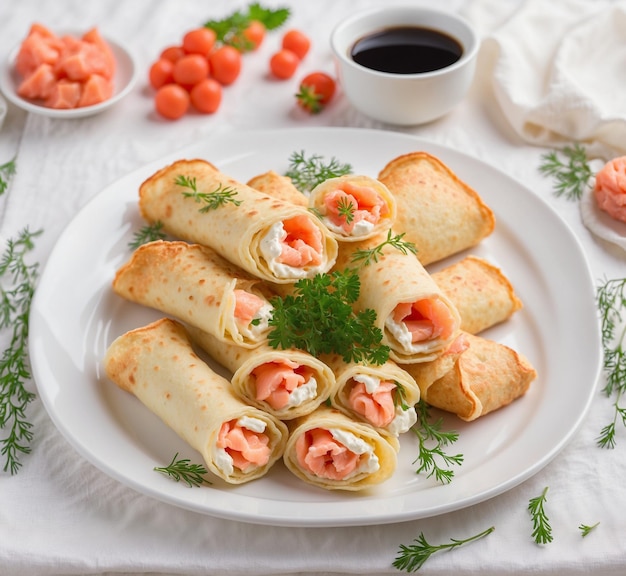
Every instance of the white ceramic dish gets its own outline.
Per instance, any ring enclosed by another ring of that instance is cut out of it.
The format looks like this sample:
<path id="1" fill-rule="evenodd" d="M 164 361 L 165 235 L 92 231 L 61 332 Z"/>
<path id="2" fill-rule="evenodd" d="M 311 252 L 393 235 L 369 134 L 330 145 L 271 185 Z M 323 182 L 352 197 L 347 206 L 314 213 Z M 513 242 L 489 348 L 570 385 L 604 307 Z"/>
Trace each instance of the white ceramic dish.
<path id="1" fill-rule="evenodd" d="M 23 98 L 17 94 L 17 89 L 21 79 L 15 68 L 15 61 L 19 48 L 19 44 L 11 50 L 7 58 L 0 67 L 0 90 L 9 101 L 26 111 L 54 118 L 74 119 L 81 118 L 97 114 L 112 107 L 129 93 L 136 83 L 138 70 L 132 53 L 123 45 L 108 38 L 105 38 L 114 53 L 116 64 L 116 69 L 114 79 L 114 93 L 111 98 L 97 105 L 71 109 L 53 109 L 31 100 Z M 68 31 L 69 34 L 75 31 Z"/>
<path id="2" fill-rule="evenodd" d="M 112 477 L 142 493 L 171 504 L 214 516 L 261 524 L 291 526 L 335 526 L 381 524 L 433 516 L 476 504 L 514 487 L 540 470 L 562 449 L 583 420 L 593 396 L 601 366 L 601 352 L 592 279 L 579 243 L 561 219 L 537 196 L 496 169 L 454 150 L 398 133 L 370 130 L 321 128 L 233 133 L 200 143 L 147 166 L 106 187 L 73 220 L 55 245 L 40 281 L 33 304 L 30 328 L 30 357 L 39 395 L 58 429 L 82 456 Z M 300 482 L 279 463 L 264 478 L 238 487 L 229 486 L 216 479 L 211 487 L 191 488 L 152 471 L 155 466 L 165 466 L 177 452 L 197 463 L 202 459 L 133 397 L 106 379 L 100 363 L 107 347 L 117 335 L 158 318 L 160 313 L 126 302 L 112 293 L 110 286 L 115 270 L 130 257 L 129 242 L 143 224 L 136 208 L 139 183 L 166 164 L 183 157 L 204 157 L 241 181 L 271 169 L 284 174 L 291 152 L 302 150 L 351 163 L 355 172 L 375 175 L 391 158 L 421 148 L 439 157 L 480 193 L 497 214 L 496 232 L 472 252 L 502 267 L 526 305 L 515 317 L 484 334 L 525 353 L 540 374 L 525 397 L 507 407 L 470 424 L 446 415 L 445 427 L 459 431 L 460 438 L 450 451 L 464 454 L 465 460 L 450 484 L 442 485 L 415 473 L 416 442 L 410 433 L 402 438 L 398 469 L 390 480 L 370 492 L 358 494 L 322 491 Z"/>

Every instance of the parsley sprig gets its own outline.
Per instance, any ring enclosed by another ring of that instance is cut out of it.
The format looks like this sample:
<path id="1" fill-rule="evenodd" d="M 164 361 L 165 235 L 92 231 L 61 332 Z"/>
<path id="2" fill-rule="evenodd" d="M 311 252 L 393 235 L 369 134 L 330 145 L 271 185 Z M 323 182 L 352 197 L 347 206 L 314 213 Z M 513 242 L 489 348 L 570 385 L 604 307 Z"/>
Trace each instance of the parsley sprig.
<path id="1" fill-rule="evenodd" d="M 396 235 L 392 235 L 392 231 L 388 230 L 387 236 L 384 241 L 370 249 L 357 249 L 354 253 L 351 259 L 353 263 L 359 263 L 365 267 L 373 262 L 378 262 L 379 258 L 382 257 L 385 246 L 391 246 L 406 255 L 410 253 L 417 254 L 417 249 L 414 243 L 402 240 L 406 233 L 401 233 Z"/>
<path id="2" fill-rule="evenodd" d="M 0 330 L 8 330 L 11 334 L 8 346 L 0 358 L 0 430 L 7 432 L 7 436 L 0 440 L 0 453 L 5 459 L 3 470 L 15 475 L 21 466 L 20 456 L 31 453 L 30 444 L 33 438 L 32 425 L 28 420 L 26 410 L 29 403 L 35 398 L 35 394 L 26 389 L 26 384 L 31 377 L 28 359 L 28 334 L 30 309 L 38 273 L 38 263 L 28 263 L 25 255 L 34 248 L 34 238 L 42 233 L 41 229 L 34 233 L 25 228 L 16 238 L 9 240 L 0 262 L 0 280 L 6 280 L 0 288 Z"/>
<path id="3" fill-rule="evenodd" d="M 316 186 L 328 179 L 346 175 L 352 173 L 352 166 L 347 163 L 343 163 L 334 157 L 327 161 L 324 156 L 317 154 L 312 154 L 308 155 L 303 151 L 292 153 L 289 159 L 289 167 L 285 175 L 289 177 L 296 188 L 304 194 L 308 194 Z"/>
<path id="4" fill-rule="evenodd" d="M 192 464 L 189 459 L 178 459 L 178 453 L 176 453 L 169 464 L 164 467 L 154 467 L 154 470 L 169 477 L 178 482 L 182 480 L 190 487 L 198 487 L 204 484 L 210 484 L 212 483 L 203 477 L 209 472 L 200 464 Z"/>
<path id="5" fill-rule="evenodd" d="M 333 353 L 340 354 L 345 361 L 366 362 L 374 364 L 382 364 L 388 360 L 389 348 L 382 344 L 382 331 L 375 326 L 376 314 L 373 310 L 354 311 L 352 305 L 358 299 L 360 291 L 360 282 L 357 272 L 351 269 L 329 273 L 319 274 L 312 278 L 298 280 L 294 285 L 294 293 L 283 297 L 273 297 L 270 302 L 274 309 L 269 324 L 271 328 L 267 338 L 271 347 L 285 349 L 294 347 L 305 350 L 315 356 Z"/>
<path id="6" fill-rule="evenodd" d="M 236 199 L 237 194 L 237 190 L 229 186 L 224 186 L 220 183 L 217 189 L 207 193 L 198 191 L 196 178 L 183 175 L 178 175 L 175 179 L 175 184 L 181 187 L 188 189 L 182 193 L 185 198 L 193 198 L 196 202 L 205 204 L 198 212 L 205 213 L 211 210 L 214 210 L 228 203 L 231 203 L 238 207 L 242 202 Z"/>
<path id="7" fill-rule="evenodd" d="M 129 242 L 128 246 L 132 249 L 136 249 L 142 245 L 153 241 L 165 239 L 167 235 L 162 231 L 163 224 L 160 220 L 144 226 L 134 233 L 133 240 Z"/>
<path id="8" fill-rule="evenodd" d="M 547 497 L 548 487 L 545 487 L 540 495 L 529 500 L 528 508 L 533 522 L 533 529 L 532 536 L 537 544 L 544 544 L 552 542 L 553 538 L 552 533 L 552 529 L 547 515 L 545 511 L 545 504 L 547 501 Z"/>
<path id="9" fill-rule="evenodd" d="M 621 406 L 621 399 L 626 390 L 626 278 L 605 280 L 598 288 L 596 294 L 601 323 L 601 334 L 603 350 L 603 369 L 606 375 L 606 381 L 603 391 L 607 397 L 614 399 L 614 419 L 602 429 L 597 442 L 600 447 L 607 448 L 614 448 L 616 444 L 616 427 L 619 420 L 626 426 L 626 406 Z"/>
<path id="10" fill-rule="evenodd" d="M 399 570 L 403 570 L 407 572 L 415 572 L 421 568 L 424 564 L 434 553 L 445 550 L 450 550 L 477 540 L 487 536 L 495 530 L 494 526 L 465 539 L 450 539 L 449 543 L 433 545 L 428 542 L 422 531 L 417 538 L 413 540 L 414 544 L 410 545 L 401 545 L 398 554 L 392 565 Z"/>
<path id="11" fill-rule="evenodd" d="M 462 454 L 450 455 L 444 450 L 458 440 L 459 434 L 455 431 L 442 431 L 443 417 L 431 422 L 430 407 L 421 399 L 415 406 L 418 416 L 418 421 L 410 428 L 418 440 L 419 448 L 419 453 L 413 464 L 420 463 L 415 473 L 426 473 L 428 479 L 434 475 L 435 479 L 442 484 L 447 484 L 451 482 L 454 476 L 454 470 L 449 466 L 462 465 L 464 458 Z"/>
<path id="12" fill-rule="evenodd" d="M 16 162 L 14 157 L 13 159 L 5 163 L 0 165 L 0 196 L 5 193 L 8 187 L 9 182 L 11 178 L 16 172 Z"/>
<path id="13" fill-rule="evenodd" d="M 554 184 L 553 189 L 556 196 L 564 196 L 571 201 L 580 199 L 593 174 L 588 162 L 586 151 L 580 144 L 576 143 L 572 146 L 566 146 L 560 152 L 555 150 L 544 154 L 541 158 L 542 163 L 539 168 L 541 173 L 554 178 Z"/>
<path id="14" fill-rule="evenodd" d="M 260 3 L 256 2 L 251 4 L 244 10 L 239 10 L 235 11 L 228 16 L 222 19 L 213 19 L 205 22 L 204 27 L 211 29 L 216 33 L 216 41 L 219 43 L 232 46 L 243 52 L 251 51 L 254 46 L 251 42 L 247 41 L 243 33 L 252 21 L 258 21 L 262 23 L 266 30 L 273 30 L 278 28 L 286 22 L 290 15 L 290 10 L 287 8 L 272 9 L 263 7 Z"/>

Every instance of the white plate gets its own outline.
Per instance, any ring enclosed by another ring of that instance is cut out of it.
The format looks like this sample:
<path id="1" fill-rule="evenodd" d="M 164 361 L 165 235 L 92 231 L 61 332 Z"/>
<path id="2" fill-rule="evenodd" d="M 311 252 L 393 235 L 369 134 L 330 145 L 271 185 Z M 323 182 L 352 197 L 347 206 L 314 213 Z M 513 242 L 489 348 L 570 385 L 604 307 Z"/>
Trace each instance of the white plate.
<path id="1" fill-rule="evenodd" d="M 126 48 L 117 42 L 105 37 L 115 57 L 116 67 L 114 78 L 114 92 L 112 97 L 105 101 L 96 105 L 70 109 L 55 109 L 47 107 L 33 100 L 22 98 L 17 92 L 21 79 L 15 68 L 15 61 L 21 45 L 15 46 L 10 52 L 8 57 L 0 67 L 0 90 L 9 101 L 26 111 L 54 118 L 74 119 L 90 116 L 101 112 L 113 106 L 129 93 L 135 85 L 137 78 L 137 67 L 132 53 Z M 62 32 L 79 36 L 83 32 L 69 31 Z"/>
<path id="2" fill-rule="evenodd" d="M 214 516 L 262 524 L 290 526 L 335 526 L 381 524 L 433 516 L 476 504 L 512 488 L 539 471 L 563 448 L 583 419 L 590 404 L 601 367 L 600 341 L 591 275 L 579 243 L 561 219 L 538 197 L 504 174 L 464 154 L 402 134 L 371 130 L 322 128 L 234 133 L 201 143 L 156 162 L 107 187 L 82 210 L 63 233 L 52 252 L 37 289 L 31 316 L 30 356 L 39 394 L 56 426 L 81 455 L 114 478 L 140 492 L 178 506 Z M 392 478 L 369 493 L 349 494 L 316 489 L 296 479 L 279 462 L 265 478 L 234 488 L 216 479 L 211 487 L 191 488 L 154 472 L 153 467 L 166 465 L 176 452 L 201 464 L 201 456 L 189 447 L 133 397 L 106 380 L 100 363 L 107 347 L 117 335 L 158 318 L 161 314 L 121 300 L 109 288 L 115 272 L 130 256 L 129 242 L 142 224 L 137 207 L 137 190 L 142 181 L 164 165 L 184 157 L 204 157 L 241 181 L 271 169 L 284 174 L 292 151 L 302 151 L 351 163 L 355 171 L 375 176 L 390 159 L 410 151 L 425 150 L 439 157 L 481 194 L 498 218 L 495 232 L 472 252 L 500 266 L 512 282 L 526 306 L 514 318 L 484 334 L 525 353 L 537 369 L 538 377 L 527 394 L 511 405 L 474 422 L 464 423 L 452 416 L 445 416 L 445 427 L 458 430 L 461 436 L 450 452 L 464 454 L 465 460 L 451 483 L 445 486 L 415 473 L 416 442 L 410 433 L 402 439 L 398 468 Z"/>

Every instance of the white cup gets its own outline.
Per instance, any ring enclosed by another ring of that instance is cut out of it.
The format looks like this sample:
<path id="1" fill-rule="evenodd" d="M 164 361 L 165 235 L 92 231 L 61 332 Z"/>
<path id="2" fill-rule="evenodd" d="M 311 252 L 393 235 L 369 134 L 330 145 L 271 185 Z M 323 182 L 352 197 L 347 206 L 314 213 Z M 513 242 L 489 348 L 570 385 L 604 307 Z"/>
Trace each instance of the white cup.
<path id="1" fill-rule="evenodd" d="M 465 96 L 473 80 L 479 43 L 477 35 L 470 25 L 462 18 L 454 13 L 418 7 L 389 7 L 358 13 L 338 24 L 331 34 L 331 44 L 335 57 L 339 80 L 345 94 L 354 107 L 371 118 L 395 125 L 417 125 L 432 121 L 450 112 Z M 351 52 L 356 42 L 366 36 L 387 29 L 397 27 L 418 27 L 432 29 L 455 39 L 462 47 L 461 57 L 454 63 L 434 71 L 406 74 L 383 72 L 368 68 L 354 61 Z"/>

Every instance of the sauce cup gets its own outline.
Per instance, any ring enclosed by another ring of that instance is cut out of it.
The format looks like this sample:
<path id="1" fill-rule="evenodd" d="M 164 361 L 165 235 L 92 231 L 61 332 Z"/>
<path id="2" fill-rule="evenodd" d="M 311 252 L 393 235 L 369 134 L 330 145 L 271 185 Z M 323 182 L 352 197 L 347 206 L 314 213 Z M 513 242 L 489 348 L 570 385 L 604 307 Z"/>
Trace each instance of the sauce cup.
<path id="1" fill-rule="evenodd" d="M 479 44 L 478 36 L 469 23 L 455 13 L 416 7 L 389 7 L 358 13 L 338 24 L 331 33 L 331 45 L 335 58 L 339 80 L 345 94 L 354 107 L 369 117 L 387 123 L 398 125 L 416 125 L 430 122 L 447 114 L 465 97 L 473 80 Z M 443 34 L 457 41 L 461 48 L 460 58 L 448 66 L 427 72 L 403 73 L 376 70 L 357 63 L 351 55 L 356 42 L 370 35 L 398 27 L 413 27 L 429 29 Z"/>

